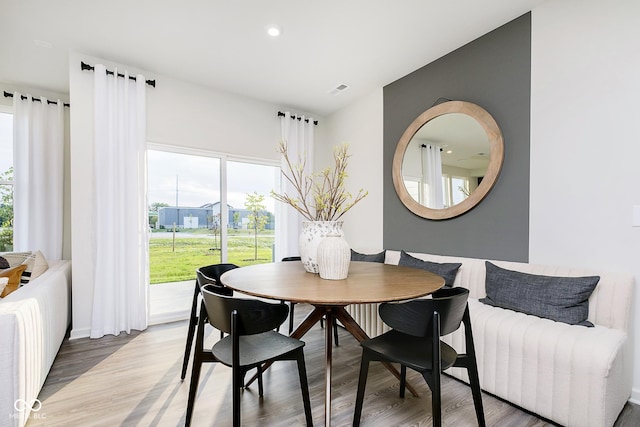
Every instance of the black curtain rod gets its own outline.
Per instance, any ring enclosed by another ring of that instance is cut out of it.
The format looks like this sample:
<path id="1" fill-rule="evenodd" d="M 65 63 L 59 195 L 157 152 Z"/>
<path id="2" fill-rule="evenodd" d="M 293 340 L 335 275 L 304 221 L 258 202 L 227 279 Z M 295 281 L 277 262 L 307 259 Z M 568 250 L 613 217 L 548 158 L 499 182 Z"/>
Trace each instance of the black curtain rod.
<path id="1" fill-rule="evenodd" d="M 87 70 L 94 71 L 95 67 L 91 65 L 81 62 L 81 70 Z M 155 88 L 156 86 L 156 81 L 154 80 L 146 80 L 146 84 Z M 114 71 L 108 70 L 106 70 L 106 74 L 109 75 L 114 75 Z M 136 76 L 129 76 L 130 81 L 131 80 L 136 80 Z M 124 79 L 124 74 L 118 73 L 118 77 L 123 77 Z"/>
<path id="2" fill-rule="evenodd" d="M 427 145 L 425 144 L 421 144 L 422 149 L 423 148 L 427 148 Z M 439 151 L 442 152 L 443 150 L 443 148 L 439 148 Z"/>
<path id="3" fill-rule="evenodd" d="M 4 97 L 13 97 L 14 95 L 15 94 L 5 91 L 4 92 Z M 48 105 L 49 104 L 58 104 L 57 101 L 47 100 Z M 41 101 L 41 99 L 33 97 L 32 96 L 32 101 L 42 102 Z M 28 99 L 28 97 L 24 95 L 21 95 L 21 99 L 24 100 Z M 63 106 L 68 107 L 70 107 L 70 103 L 63 103 Z"/>
<path id="4" fill-rule="evenodd" d="M 282 117 L 286 116 L 286 114 L 282 112 L 278 111 L 277 115 L 278 117 Z M 290 115 L 290 118 L 293 119 L 301 120 L 302 118 L 294 115 Z M 314 125 L 318 125 L 318 121 L 314 119 L 313 123 Z M 309 119 L 307 119 L 303 120 L 307 123 L 309 122 Z"/>

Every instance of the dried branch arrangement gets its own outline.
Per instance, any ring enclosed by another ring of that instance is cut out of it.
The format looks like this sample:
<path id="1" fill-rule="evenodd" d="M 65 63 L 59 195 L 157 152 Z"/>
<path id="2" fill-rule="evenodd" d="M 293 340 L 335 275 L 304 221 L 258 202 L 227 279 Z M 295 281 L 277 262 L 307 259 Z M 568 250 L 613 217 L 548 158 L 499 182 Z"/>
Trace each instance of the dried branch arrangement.
<path id="1" fill-rule="evenodd" d="M 313 221 L 334 221 L 339 219 L 357 203 L 369 194 L 361 188 L 355 197 L 345 189 L 345 180 L 348 176 L 346 171 L 349 157 L 347 144 L 334 147 L 333 152 L 334 163 L 333 168 L 326 168 L 322 172 L 309 174 L 305 173 L 306 163 L 300 156 L 294 164 L 289 157 L 285 140 L 281 141 L 278 147 L 278 151 L 282 156 L 288 168 L 281 170 L 283 177 L 294 187 L 296 195 L 292 196 L 286 193 L 280 194 L 272 191 L 271 196 L 279 201 L 290 205 L 308 220 Z"/>

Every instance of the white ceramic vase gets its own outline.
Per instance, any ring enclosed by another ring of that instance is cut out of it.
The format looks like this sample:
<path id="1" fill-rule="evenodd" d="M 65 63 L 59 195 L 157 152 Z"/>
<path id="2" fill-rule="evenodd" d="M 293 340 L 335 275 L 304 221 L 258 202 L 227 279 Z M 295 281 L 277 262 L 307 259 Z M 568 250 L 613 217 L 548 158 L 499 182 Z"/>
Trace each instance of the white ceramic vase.
<path id="1" fill-rule="evenodd" d="M 299 237 L 299 250 L 302 262 L 306 271 L 312 273 L 319 273 L 317 258 L 317 252 L 318 246 L 324 237 L 328 235 L 336 235 L 343 236 L 342 227 L 344 221 L 302 221 L 302 232 Z"/>
<path id="2" fill-rule="evenodd" d="M 322 279 L 337 280 L 347 279 L 348 274 L 351 254 L 349 245 L 343 237 L 337 234 L 329 234 L 318 244 L 317 255 L 319 274 Z"/>

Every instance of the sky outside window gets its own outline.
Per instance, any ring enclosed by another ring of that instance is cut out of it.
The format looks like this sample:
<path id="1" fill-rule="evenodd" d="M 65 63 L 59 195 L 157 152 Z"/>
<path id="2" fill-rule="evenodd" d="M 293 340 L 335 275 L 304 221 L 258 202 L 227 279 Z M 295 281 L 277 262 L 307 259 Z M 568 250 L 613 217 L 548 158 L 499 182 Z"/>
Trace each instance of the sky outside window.
<path id="1" fill-rule="evenodd" d="M 154 150 L 148 150 L 148 204 L 165 203 L 170 206 L 199 207 L 208 203 L 215 203 L 220 201 L 220 158 L 169 152 Z M 275 202 L 270 196 L 271 190 L 275 188 L 278 176 L 279 168 L 272 166 L 235 161 L 228 161 L 227 165 L 228 187 L 227 199 L 229 205 L 235 208 L 244 208 L 247 194 L 257 192 L 265 196 L 264 203 L 268 211 L 273 212 Z"/>

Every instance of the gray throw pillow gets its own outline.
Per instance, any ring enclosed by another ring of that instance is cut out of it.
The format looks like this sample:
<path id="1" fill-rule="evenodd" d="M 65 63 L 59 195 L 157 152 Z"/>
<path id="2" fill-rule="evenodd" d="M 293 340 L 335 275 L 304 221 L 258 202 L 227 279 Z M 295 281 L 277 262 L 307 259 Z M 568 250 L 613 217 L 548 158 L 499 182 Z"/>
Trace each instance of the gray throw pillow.
<path id="1" fill-rule="evenodd" d="M 594 326 L 587 319 L 589 311 L 588 299 L 595 288 L 600 278 L 599 276 L 574 277 L 561 277 L 530 274 L 504 269 L 486 261 L 486 289 L 487 297 L 479 300 L 483 303 L 545 318 L 573 325 Z"/>
<path id="2" fill-rule="evenodd" d="M 385 261 L 386 250 L 383 250 L 382 252 L 374 254 L 365 254 L 359 253 L 351 249 L 351 261 L 358 261 L 371 262 L 384 263 Z"/>
<path id="3" fill-rule="evenodd" d="M 456 277 L 458 269 L 461 267 L 462 263 L 439 263 L 421 260 L 410 255 L 403 250 L 401 250 L 400 259 L 398 265 L 421 269 L 428 271 L 443 277 L 445 281 L 445 286 L 452 287 Z"/>

